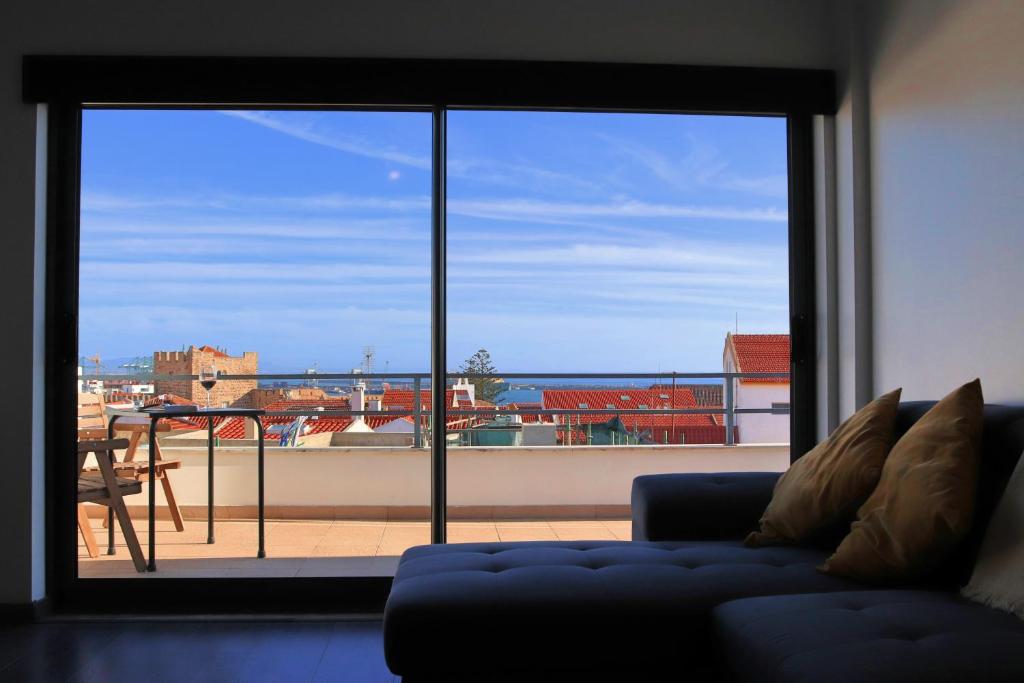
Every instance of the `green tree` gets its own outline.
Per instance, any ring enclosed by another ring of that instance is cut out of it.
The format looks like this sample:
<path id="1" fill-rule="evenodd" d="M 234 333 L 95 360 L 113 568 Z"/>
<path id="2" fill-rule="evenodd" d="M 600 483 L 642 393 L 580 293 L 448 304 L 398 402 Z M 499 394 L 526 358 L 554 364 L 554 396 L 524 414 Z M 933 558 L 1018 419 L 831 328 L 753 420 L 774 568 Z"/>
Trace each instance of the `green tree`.
<path id="1" fill-rule="evenodd" d="M 489 352 L 485 349 L 481 348 L 466 360 L 459 368 L 459 372 L 469 374 L 494 374 L 496 370 L 491 360 Z M 493 402 L 500 391 L 499 383 L 496 378 L 478 378 L 468 379 L 474 387 L 475 399 Z"/>

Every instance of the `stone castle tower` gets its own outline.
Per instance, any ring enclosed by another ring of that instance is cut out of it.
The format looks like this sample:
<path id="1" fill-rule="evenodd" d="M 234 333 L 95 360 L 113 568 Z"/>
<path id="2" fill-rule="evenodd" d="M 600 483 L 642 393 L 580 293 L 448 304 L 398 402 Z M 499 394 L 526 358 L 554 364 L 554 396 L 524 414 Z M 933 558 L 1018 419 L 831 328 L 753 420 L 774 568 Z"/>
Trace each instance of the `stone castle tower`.
<path id="1" fill-rule="evenodd" d="M 197 347 L 193 345 L 187 351 L 156 351 L 153 356 L 153 372 L 157 375 L 199 375 L 201 368 L 212 363 L 220 374 L 256 374 L 258 365 L 258 353 L 245 351 L 241 356 L 233 356 L 207 345 Z M 245 380 L 219 380 L 211 392 L 211 406 L 253 407 L 253 396 L 257 387 L 257 379 Z M 190 400 L 199 405 L 206 406 L 206 392 L 197 380 L 176 379 L 172 380 L 156 380 L 154 389 L 157 394 L 171 393 Z"/>

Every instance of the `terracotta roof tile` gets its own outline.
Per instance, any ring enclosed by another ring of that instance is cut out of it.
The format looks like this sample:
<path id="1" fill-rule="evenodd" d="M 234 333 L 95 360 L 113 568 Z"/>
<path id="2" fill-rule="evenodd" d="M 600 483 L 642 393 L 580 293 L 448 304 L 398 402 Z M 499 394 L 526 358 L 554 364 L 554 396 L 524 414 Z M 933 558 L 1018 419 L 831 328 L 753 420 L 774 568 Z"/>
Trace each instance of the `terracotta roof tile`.
<path id="1" fill-rule="evenodd" d="M 735 351 L 738 372 L 790 372 L 790 335 L 766 334 L 729 334 L 727 340 Z M 739 380 L 745 383 L 788 384 L 789 380 L 785 378 L 748 378 Z"/>
<path id="2" fill-rule="evenodd" d="M 207 353 L 212 354 L 216 357 L 229 357 L 228 354 L 208 345 L 203 345 L 195 348 L 196 350 L 203 353 Z"/>

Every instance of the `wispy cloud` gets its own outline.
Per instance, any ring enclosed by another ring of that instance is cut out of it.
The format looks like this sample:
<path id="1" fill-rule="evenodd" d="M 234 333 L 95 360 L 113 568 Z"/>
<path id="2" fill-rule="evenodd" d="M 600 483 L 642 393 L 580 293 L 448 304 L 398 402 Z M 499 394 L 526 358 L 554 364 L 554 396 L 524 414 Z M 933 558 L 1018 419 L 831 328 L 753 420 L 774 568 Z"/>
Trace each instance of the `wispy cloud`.
<path id="1" fill-rule="evenodd" d="M 129 195 L 97 192 L 83 189 L 80 200 L 82 211 L 113 212 L 122 212 L 155 209 L 226 209 L 229 205 L 229 199 L 212 197 L 200 195 L 180 196 L 161 195 L 157 196 Z"/>
<path id="2" fill-rule="evenodd" d="M 577 174 L 554 171 L 527 163 L 512 163 L 488 159 L 448 158 L 447 163 L 447 170 L 450 177 L 477 183 L 513 187 L 542 192 L 546 194 L 559 193 L 569 190 L 576 192 L 583 191 L 592 193 L 602 190 L 602 184 L 586 179 Z"/>
<path id="3" fill-rule="evenodd" d="M 788 212 L 772 207 L 748 209 L 739 207 L 652 203 L 629 199 L 596 203 L 555 202 L 532 199 L 509 198 L 505 199 L 452 200 L 447 203 L 450 212 L 462 215 L 499 220 L 539 220 L 565 218 L 607 217 L 618 218 L 683 218 L 742 221 L 786 222 Z"/>
<path id="4" fill-rule="evenodd" d="M 599 138 L 627 157 L 638 163 L 649 172 L 672 188 L 689 191 L 702 188 L 710 188 L 784 199 L 788 193 L 786 173 L 747 177 L 731 171 L 729 163 L 714 145 L 689 137 L 689 151 L 681 157 L 671 157 L 660 151 L 636 142 L 599 133 Z"/>
<path id="5" fill-rule="evenodd" d="M 668 266 L 679 268 L 688 267 L 713 267 L 728 266 L 736 268 L 748 268 L 771 262 L 773 254 L 769 252 L 730 248 L 726 245 L 692 244 L 679 243 L 668 245 L 661 244 L 638 246 L 614 245 L 599 245 L 580 243 L 572 245 L 543 248 L 515 249 L 498 249 L 487 251 L 457 252 L 448 256 L 451 263 L 490 264 L 531 264 L 542 267 L 583 265 L 596 266 L 616 266 L 626 268 Z"/>
<path id="6" fill-rule="evenodd" d="M 167 282 L 168 277 L 175 282 L 196 281 L 208 283 L 217 282 L 244 283 L 254 281 L 269 282 L 280 281 L 300 282 L 355 283 L 368 280 L 387 279 L 391 282 L 417 280 L 429 283 L 430 269 L 428 262 L 421 266 L 385 263 L 340 263 L 328 265 L 309 263 L 282 262 L 270 263 L 260 261 L 244 262 L 235 261 L 213 264 L 207 261 L 93 261 L 84 261 L 81 268 L 82 280 L 122 279 L 127 282 L 143 279 Z"/>
<path id="7" fill-rule="evenodd" d="M 286 195 L 244 195 L 225 193 L 202 195 L 171 196 L 123 195 L 83 190 L 81 208 L 87 212 L 123 212 L 159 209 L 214 210 L 233 211 L 279 209 L 290 209 L 314 211 L 361 210 L 402 212 L 417 211 L 428 211 L 430 206 L 430 196 L 413 196 L 398 198 L 367 196 L 359 196 L 337 193 L 292 196 Z"/>
<path id="8" fill-rule="evenodd" d="M 272 238 L 278 241 L 283 237 L 293 240 L 372 240 L 376 242 L 417 242 L 429 240 L 429 217 L 420 222 L 413 217 L 381 218 L 346 217 L 341 219 L 320 220 L 316 219 L 268 221 L 240 219 L 223 220 L 201 216 L 194 219 L 173 221 L 123 218 L 86 219 L 82 221 L 85 231 L 84 240 L 107 244 L 108 240 L 155 235 L 170 235 L 180 239 L 201 239 L 205 242 L 214 237 Z"/>
<path id="9" fill-rule="evenodd" d="M 300 140 L 350 154 L 386 161 L 423 170 L 431 169 L 431 161 L 428 157 L 405 153 L 392 147 L 372 142 L 364 138 L 328 129 L 311 119 L 299 120 L 292 116 L 284 117 L 267 112 L 224 110 L 222 114 L 250 122 Z M 600 188 L 599 184 L 574 174 L 554 171 L 526 162 L 512 162 L 490 159 L 458 157 L 448 157 L 447 170 L 449 176 L 478 183 L 551 191 L 556 188 L 572 188 L 576 190 L 595 190 Z M 388 176 L 389 180 L 399 180 L 399 171 L 391 171 Z"/>
<path id="10" fill-rule="evenodd" d="M 754 208 L 689 204 L 655 203 L 622 197 L 600 202 L 570 202 L 510 197 L 505 198 L 451 199 L 446 203 L 449 213 L 478 218 L 537 222 L 581 220 L 595 218 L 638 219 L 645 218 L 730 220 L 736 221 L 786 222 L 788 212 L 773 206 Z M 260 196 L 222 195 L 215 197 L 119 197 L 112 195 L 85 193 L 83 197 L 83 210 L 109 212 L 170 207 L 245 210 L 269 209 L 315 211 L 361 210 L 397 212 L 427 212 L 430 207 L 430 197 L 416 196 L 396 198 L 361 196 L 333 193 L 298 196 Z"/>
<path id="11" fill-rule="evenodd" d="M 250 122 L 301 140 L 351 154 L 381 160 L 425 170 L 429 170 L 431 166 L 430 158 L 407 153 L 392 147 L 376 144 L 364 138 L 331 131 L 321 130 L 313 120 L 300 121 L 290 116 L 288 120 L 265 112 L 226 110 L 219 113 Z"/>

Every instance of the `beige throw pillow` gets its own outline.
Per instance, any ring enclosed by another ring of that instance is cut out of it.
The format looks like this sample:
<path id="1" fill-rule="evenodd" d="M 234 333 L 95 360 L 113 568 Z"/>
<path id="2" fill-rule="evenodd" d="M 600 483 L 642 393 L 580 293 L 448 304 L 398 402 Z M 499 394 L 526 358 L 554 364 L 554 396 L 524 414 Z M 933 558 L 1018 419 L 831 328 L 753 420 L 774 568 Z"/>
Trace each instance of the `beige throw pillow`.
<path id="1" fill-rule="evenodd" d="M 1024 619 L 1024 455 L 1017 465 L 996 508 L 986 531 L 983 543 L 969 583 L 961 592 L 964 596 L 992 607 L 1011 612 Z"/>
<path id="2" fill-rule="evenodd" d="M 884 461 L 894 442 L 894 427 L 901 389 L 897 389 L 871 402 L 839 426 L 828 438 L 795 462 L 777 482 L 772 499 L 760 521 L 760 530 L 750 534 L 744 543 L 749 547 L 800 543 L 844 521 L 848 524 L 858 508 L 873 491 L 878 482 Z"/>
<path id="3" fill-rule="evenodd" d="M 836 551 L 820 569 L 826 573 L 874 583 L 904 581 L 926 575 L 944 560 L 968 531 L 972 520 L 983 419 L 983 397 L 979 379 L 959 388 L 944 398 L 914 424 L 896 444 L 886 460 L 878 486 L 858 512 L 858 519 Z"/>

